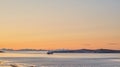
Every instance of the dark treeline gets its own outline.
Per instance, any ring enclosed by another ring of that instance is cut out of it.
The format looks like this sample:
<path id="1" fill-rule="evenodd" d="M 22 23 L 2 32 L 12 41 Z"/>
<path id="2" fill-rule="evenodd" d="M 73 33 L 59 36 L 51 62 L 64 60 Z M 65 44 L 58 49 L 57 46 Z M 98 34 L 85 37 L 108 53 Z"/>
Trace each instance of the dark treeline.
<path id="1" fill-rule="evenodd" d="M 106 49 L 98 49 L 94 50 L 86 49 L 80 49 L 78 50 L 60 50 L 48 51 L 51 53 L 120 53 L 120 50 L 116 50 Z"/>
<path id="2" fill-rule="evenodd" d="M 47 51 L 55 53 L 120 53 L 120 50 L 116 50 L 108 49 L 98 49 L 94 50 L 88 49 L 84 49 L 70 50 L 64 50 L 66 49 L 60 50 L 52 50 L 38 49 L 17 49 L 19 50 L 10 49 L 2 48 L 4 49 L 0 49 L 0 50 L 7 51 Z"/>

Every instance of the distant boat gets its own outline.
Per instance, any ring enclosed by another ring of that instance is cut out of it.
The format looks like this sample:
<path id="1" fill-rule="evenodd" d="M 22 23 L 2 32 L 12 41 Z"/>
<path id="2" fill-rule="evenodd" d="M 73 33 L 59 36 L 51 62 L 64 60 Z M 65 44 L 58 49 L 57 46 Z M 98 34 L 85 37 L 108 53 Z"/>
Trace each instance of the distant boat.
<path id="1" fill-rule="evenodd" d="M 48 55 L 53 54 L 53 51 L 48 51 L 47 53 Z"/>
<path id="2" fill-rule="evenodd" d="M 0 50 L 0 53 L 4 53 L 4 51 L 2 50 Z"/>

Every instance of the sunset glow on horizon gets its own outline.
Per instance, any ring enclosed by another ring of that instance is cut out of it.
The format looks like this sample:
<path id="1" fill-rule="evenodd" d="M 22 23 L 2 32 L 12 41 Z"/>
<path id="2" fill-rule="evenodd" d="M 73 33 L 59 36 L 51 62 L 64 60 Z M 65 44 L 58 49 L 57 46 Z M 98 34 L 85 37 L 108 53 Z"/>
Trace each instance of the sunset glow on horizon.
<path id="1" fill-rule="evenodd" d="M 0 48 L 4 48 L 21 49 L 27 48 L 36 49 L 102 49 L 100 48 L 107 49 L 120 49 L 120 0 L 71 0 L 1 0 L 0 3 Z"/>

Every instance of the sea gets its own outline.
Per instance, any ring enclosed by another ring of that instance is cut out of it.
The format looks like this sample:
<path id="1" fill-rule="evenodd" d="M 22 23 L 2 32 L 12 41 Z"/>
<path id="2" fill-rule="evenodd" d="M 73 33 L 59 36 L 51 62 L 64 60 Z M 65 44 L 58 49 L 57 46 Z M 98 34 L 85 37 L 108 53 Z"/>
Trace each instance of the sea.
<path id="1" fill-rule="evenodd" d="M 27 65 L 35 65 L 37 67 L 120 67 L 120 53 L 55 53 L 51 55 L 47 55 L 46 52 L 47 51 L 8 51 L 4 53 L 0 53 L 0 60 L 7 61 L 9 63 L 17 63 Z"/>

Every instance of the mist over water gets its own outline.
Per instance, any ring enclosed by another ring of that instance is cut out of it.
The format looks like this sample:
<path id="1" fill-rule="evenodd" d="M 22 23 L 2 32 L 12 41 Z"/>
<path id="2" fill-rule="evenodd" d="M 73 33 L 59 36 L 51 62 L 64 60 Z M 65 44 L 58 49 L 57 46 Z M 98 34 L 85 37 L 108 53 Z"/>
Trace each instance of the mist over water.
<path id="1" fill-rule="evenodd" d="M 97 53 L 63 53 L 59 54 L 61 53 L 56 53 L 52 55 L 48 55 L 44 53 L 46 52 L 36 51 L 16 51 L 18 52 L 13 52 L 1 53 L 0 56 L 0 60 L 3 60 L 10 61 L 10 63 L 19 63 L 31 65 L 36 65 L 38 67 L 120 67 L 120 54 L 116 54 L 116 53 L 114 54 L 110 53 L 106 54 L 106 53 L 101 54 Z"/>

